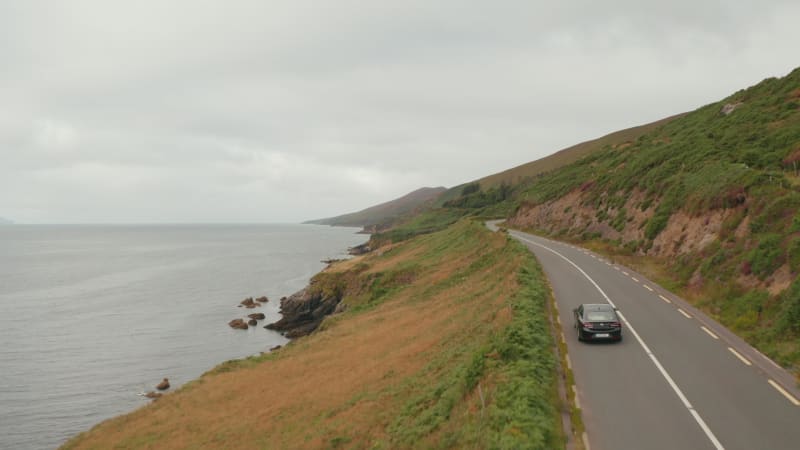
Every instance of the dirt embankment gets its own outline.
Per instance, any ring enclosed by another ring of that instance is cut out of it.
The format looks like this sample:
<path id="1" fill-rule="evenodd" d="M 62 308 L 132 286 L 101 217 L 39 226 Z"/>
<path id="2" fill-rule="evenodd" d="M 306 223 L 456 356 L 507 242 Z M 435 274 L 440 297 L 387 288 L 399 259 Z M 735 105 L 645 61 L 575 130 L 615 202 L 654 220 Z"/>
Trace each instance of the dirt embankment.
<path id="1" fill-rule="evenodd" d="M 523 204 L 508 221 L 511 226 L 523 229 L 542 230 L 549 233 L 575 238 L 600 238 L 615 242 L 621 247 L 632 248 L 637 255 L 648 256 L 669 263 L 685 255 L 705 258 L 704 251 L 714 244 L 726 239 L 731 239 L 746 245 L 751 244 L 750 219 L 747 200 L 735 208 L 715 209 L 694 215 L 679 211 L 670 216 L 664 228 L 652 241 L 651 245 L 641 245 L 645 240 L 645 230 L 648 222 L 653 216 L 657 206 L 656 202 L 647 202 L 644 193 L 637 191 L 631 193 L 621 208 L 606 207 L 601 203 L 602 212 L 597 206 L 597 201 L 592 199 L 579 188 L 558 199 L 540 204 Z M 746 273 L 736 273 L 735 281 L 743 287 L 764 289 L 775 295 L 789 287 L 793 279 L 789 266 L 785 264 L 768 277 L 761 279 Z M 703 284 L 699 267 L 691 278 L 689 287 Z M 724 228 L 732 223 L 736 226 L 731 231 Z M 624 213 L 624 219 L 618 219 L 620 213 Z"/>

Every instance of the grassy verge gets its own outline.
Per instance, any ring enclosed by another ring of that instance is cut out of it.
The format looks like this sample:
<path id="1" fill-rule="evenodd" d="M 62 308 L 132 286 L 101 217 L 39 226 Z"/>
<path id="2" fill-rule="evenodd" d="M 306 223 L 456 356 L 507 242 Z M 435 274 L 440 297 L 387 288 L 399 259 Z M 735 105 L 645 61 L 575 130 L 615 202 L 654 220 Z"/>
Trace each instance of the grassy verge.
<path id="1" fill-rule="evenodd" d="M 491 233 L 478 223 L 463 220 L 444 230 L 394 244 L 365 257 L 341 263 L 322 275 L 344 290 L 345 312 L 326 319 L 319 331 L 273 353 L 222 364 L 199 379 L 137 411 L 103 423 L 65 444 L 65 448 L 499 448 L 553 449 L 565 447 L 558 408 L 556 361 L 546 310 L 548 294 L 544 278 L 532 255 L 502 233 Z"/>

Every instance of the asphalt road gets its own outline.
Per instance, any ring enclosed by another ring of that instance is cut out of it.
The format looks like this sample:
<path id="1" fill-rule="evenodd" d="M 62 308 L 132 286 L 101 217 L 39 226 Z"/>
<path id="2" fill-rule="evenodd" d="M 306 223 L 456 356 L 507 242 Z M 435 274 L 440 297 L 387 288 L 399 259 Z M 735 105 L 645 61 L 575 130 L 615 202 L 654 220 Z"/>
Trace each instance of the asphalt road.
<path id="1" fill-rule="evenodd" d="M 576 382 L 577 398 L 582 409 L 590 450 L 724 449 L 763 450 L 800 449 L 800 393 L 792 376 L 709 317 L 636 272 L 605 260 L 600 256 L 573 246 L 511 230 L 512 235 L 536 254 L 553 288 Z M 571 310 L 581 303 L 610 303 L 617 307 L 623 319 L 623 340 L 619 343 L 583 343 L 578 341 Z"/>

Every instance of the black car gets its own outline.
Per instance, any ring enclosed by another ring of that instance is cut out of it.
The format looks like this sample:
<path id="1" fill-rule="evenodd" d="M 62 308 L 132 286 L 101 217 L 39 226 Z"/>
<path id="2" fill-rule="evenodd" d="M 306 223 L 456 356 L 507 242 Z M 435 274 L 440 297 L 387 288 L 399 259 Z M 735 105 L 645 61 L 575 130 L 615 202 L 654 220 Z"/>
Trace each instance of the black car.
<path id="1" fill-rule="evenodd" d="M 615 308 L 608 304 L 583 304 L 574 309 L 575 327 L 578 331 L 578 337 L 580 341 L 609 340 L 620 341 L 622 338 L 622 325 Z"/>

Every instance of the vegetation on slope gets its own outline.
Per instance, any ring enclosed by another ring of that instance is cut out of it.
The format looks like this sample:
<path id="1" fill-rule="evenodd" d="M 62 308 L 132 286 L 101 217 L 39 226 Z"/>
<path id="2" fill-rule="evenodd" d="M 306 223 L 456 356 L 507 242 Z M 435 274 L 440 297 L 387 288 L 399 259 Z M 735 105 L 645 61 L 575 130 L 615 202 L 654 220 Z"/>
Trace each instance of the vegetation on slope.
<path id="1" fill-rule="evenodd" d="M 513 209 L 512 223 L 571 239 L 598 239 L 616 253 L 645 256 L 658 263 L 661 276 L 707 311 L 775 359 L 800 371 L 800 176 L 800 68 L 781 79 L 773 78 L 664 124 L 643 135 L 629 145 L 608 146 L 558 170 L 543 175 L 530 182 L 514 186 L 504 208 Z"/>
<path id="2" fill-rule="evenodd" d="M 679 114 L 651 123 L 622 130 L 566 148 L 543 158 L 494 174 L 482 178 L 469 183 L 452 188 L 440 196 L 436 202 L 436 206 L 442 206 L 446 203 L 462 197 L 465 189 L 470 193 L 471 185 L 476 185 L 487 191 L 498 188 L 502 185 L 510 186 L 526 184 L 541 175 L 555 170 L 577 161 L 581 158 L 607 147 L 614 147 L 628 144 L 634 142 L 641 136 L 683 115 Z"/>
<path id="3" fill-rule="evenodd" d="M 440 232 L 425 235 L 383 248 L 374 254 L 337 264 L 321 275 L 320 284 L 344 291 L 345 312 L 328 317 L 317 332 L 276 352 L 223 364 L 181 389 L 133 413 L 106 422 L 66 443 L 65 448 L 173 448 L 177 447 L 276 448 L 562 448 L 564 440 L 558 412 L 555 359 L 546 311 L 549 294 L 541 271 L 529 252 L 502 233 L 490 233 L 479 223 L 462 221 Z"/>

